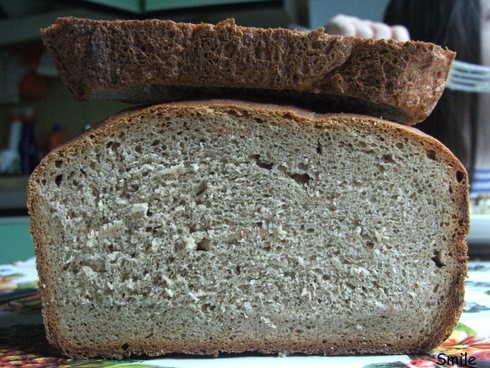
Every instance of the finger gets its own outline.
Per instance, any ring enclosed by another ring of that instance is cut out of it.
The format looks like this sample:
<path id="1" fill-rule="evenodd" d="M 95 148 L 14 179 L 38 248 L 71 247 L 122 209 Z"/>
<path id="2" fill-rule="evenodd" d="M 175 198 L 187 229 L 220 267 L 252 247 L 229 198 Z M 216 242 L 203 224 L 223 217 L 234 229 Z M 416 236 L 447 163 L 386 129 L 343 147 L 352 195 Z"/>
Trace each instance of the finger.
<path id="1" fill-rule="evenodd" d="M 373 38 L 374 35 L 373 28 L 371 27 L 369 22 L 365 21 L 355 18 L 353 21 L 356 31 L 356 36 L 364 38 Z"/>
<path id="2" fill-rule="evenodd" d="M 410 41 L 410 36 L 408 31 L 405 27 L 400 25 L 396 25 L 391 27 L 391 33 L 392 33 L 391 37 L 396 40 L 401 41 Z"/>
<path id="3" fill-rule="evenodd" d="M 351 18 L 344 15 L 338 15 L 332 18 L 325 28 L 326 32 L 330 34 L 336 35 L 351 36 L 356 36 L 356 29 L 354 24 Z"/>
<path id="4" fill-rule="evenodd" d="M 371 22 L 370 25 L 372 29 L 374 39 L 388 39 L 392 38 L 392 28 L 387 25 L 383 23 L 379 23 Z"/>

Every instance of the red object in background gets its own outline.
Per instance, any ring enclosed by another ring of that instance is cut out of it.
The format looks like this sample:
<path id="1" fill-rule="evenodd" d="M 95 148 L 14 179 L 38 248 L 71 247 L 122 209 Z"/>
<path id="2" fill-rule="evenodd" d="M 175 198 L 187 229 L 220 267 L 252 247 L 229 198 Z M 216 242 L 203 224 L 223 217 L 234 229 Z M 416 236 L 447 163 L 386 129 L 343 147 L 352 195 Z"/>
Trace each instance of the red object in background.
<path id="1" fill-rule="evenodd" d="M 65 142 L 65 137 L 59 124 L 54 124 L 52 132 L 48 138 L 48 150 L 50 151 Z"/>
<path id="2" fill-rule="evenodd" d="M 44 96 L 47 91 L 47 87 L 45 79 L 34 71 L 29 71 L 23 75 L 19 83 L 19 92 L 20 96 L 24 97 L 33 98 L 39 98 Z"/>
<path id="3" fill-rule="evenodd" d="M 36 98 L 43 97 L 47 91 L 47 85 L 45 79 L 40 75 L 36 71 L 43 52 L 43 48 L 42 44 L 32 44 L 27 46 L 23 46 L 20 50 L 21 62 L 24 69 L 26 71 L 19 82 L 19 93 L 21 97 Z"/>

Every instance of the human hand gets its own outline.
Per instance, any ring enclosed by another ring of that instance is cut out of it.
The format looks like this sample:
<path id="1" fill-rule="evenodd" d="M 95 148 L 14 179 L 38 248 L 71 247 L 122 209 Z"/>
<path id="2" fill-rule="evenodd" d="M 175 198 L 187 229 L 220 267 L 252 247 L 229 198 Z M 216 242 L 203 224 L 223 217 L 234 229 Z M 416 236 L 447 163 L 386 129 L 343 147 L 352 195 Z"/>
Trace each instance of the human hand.
<path id="1" fill-rule="evenodd" d="M 410 41 L 409 31 L 402 25 L 389 26 L 383 23 L 375 22 L 361 19 L 356 17 L 343 15 L 337 15 L 329 21 L 329 22 L 325 27 L 326 32 L 333 35 L 354 36 L 365 38 L 384 39 L 392 39 L 400 41 Z"/>

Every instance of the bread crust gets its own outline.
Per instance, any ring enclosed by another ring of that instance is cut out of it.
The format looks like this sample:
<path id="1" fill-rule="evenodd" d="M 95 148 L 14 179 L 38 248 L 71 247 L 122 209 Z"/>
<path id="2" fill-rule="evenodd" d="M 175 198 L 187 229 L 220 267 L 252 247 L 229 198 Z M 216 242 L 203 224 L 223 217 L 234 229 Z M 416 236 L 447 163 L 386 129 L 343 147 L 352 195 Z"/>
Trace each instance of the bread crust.
<path id="1" fill-rule="evenodd" d="M 161 20 L 142 20 L 102 21 L 67 17 L 58 19 L 55 24 L 43 30 L 43 40 L 49 52 L 53 55 L 62 79 L 77 98 L 116 98 L 133 102 L 160 102 L 203 91 L 214 95 L 234 91 L 245 95 L 263 93 L 284 97 L 292 93 L 297 101 L 303 95 L 310 102 L 314 96 L 316 106 L 336 104 L 335 112 L 350 112 L 363 113 L 411 125 L 422 121 L 431 113 L 442 93 L 455 53 L 433 44 L 422 42 L 403 42 L 328 35 L 321 29 L 309 33 L 282 29 L 267 29 L 236 26 L 231 18 L 216 25 L 179 23 Z"/>
<path id="2" fill-rule="evenodd" d="M 108 119 L 101 124 L 51 152 L 42 161 L 30 177 L 27 189 L 29 213 L 31 217 L 31 231 L 36 247 L 37 267 L 40 279 L 40 288 L 43 305 L 43 315 L 48 341 L 69 356 L 80 358 L 97 356 L 118 359 L 136 355 L 155 356 L 172 353 L 207 355 L 253 351 L 270 354 L 281 352 L 336 355 L 347 354 L 379 353 L 390 354 L 424 353 L 435 347 L 447 338 L 458 320 L 463 307 L 464 283 L 467 272 L 467 247 L 465 239 L 469 229 L 468 177 L 465 168 L 453 154 L 437 140 L 414 128 L 366 116 L 349 114 L 320 114 L 290 106 L 278 106 L 238 100 L 203 100 L 162 104 L 132 111 L 126 111 Z M 280 116 L 304 124 L 315 124 L 321 126 L 322 122 L 334 118 L 347 124 L 356 124 L 371 132 L 383 132 L 388 135 L 405 137 L 421 144 L 425 149 L 435 151 L 439 160 L 444 162 L 453 179 L 451 184 L 459 211 L 458 221 L 459 229 L 450 243 L 450 254 L 454 260 L 451 275 L 451 291 L 441 303 L 445 304 L 440 313 L 440 319 L 433 322 L 432 333 L 416 344 L 389 346 L 382 341 L 354 346 L 342 343 L 323 343 L 319 341 L 295 341 L 291 340 L 270 342 L 258 341 L 186 341 L 146 340 L 146 342 L 132 342 L 127 351 L 116 345 L 102 345 L 89 350 L 82 350 L 65 337 L 57 315 L 53 285 L 57 282 L 50 275 L 49 243 L 42 223 L 48 219 L 43 212 L 39 194 L 40 189 L 38 183 L 42 180 L 44 171 L 59 159 L 75 154 L 80 150 L 93 145 L 95 137 L 108 135 L 117 131 L 119 125 L 138 116 L 145 115 L 161 114 L 169 116 L 191 110 L 195 112 L 205 112 L 210 109 L 222 112 L 246 114 L 263 118 Z"/>

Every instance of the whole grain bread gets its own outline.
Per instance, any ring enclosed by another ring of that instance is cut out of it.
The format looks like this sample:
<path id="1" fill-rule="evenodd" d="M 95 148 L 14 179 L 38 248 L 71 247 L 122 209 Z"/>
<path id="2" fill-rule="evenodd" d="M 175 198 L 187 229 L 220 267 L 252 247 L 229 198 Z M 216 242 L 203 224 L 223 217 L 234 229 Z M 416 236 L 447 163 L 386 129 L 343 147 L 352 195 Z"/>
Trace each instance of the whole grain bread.
<path id="1" fill-rule="evenodd" d="M 231 19 L 215 25 L 178 23 L 162 20 L 147 20 L 101 21 L 68 17 L 58 19 L 55 24 L 43 31 L 44 43 L 55 60 L 62 79 L 75 96 L 81 99 L 94 98 L 114 98 L 134 102 L 150 102 L 186 98 L 197 94 L 200 99 L 203 93 L 210 95 L 241 95 L 266 96 L 297 101 L 325 112 L 350 112 L 366 114 L 412 125 L 423 120 L 430 114 L 443 91 L 446 78 L 455 54 L 436 45 L 422 42 L 399 42 L 391 40 L 376 40 L 328 35 L 321 30 L 306 33 L 284 29 L 263 29 L 236 26 Z"/>
<path id="2" fill-rule="evenodd" d="M 47 155 L 28 181 L 28 199 L 42 295 L 44 320 L 49 341 L 71 357 L 100 356 L 118 358 L 144 354 L 152 356 L 170 353 L 213 354 L 243 351 L 338 354 L 363 353 L 423 353 L 447 338 L 461 312 L 467 255 L 465 239 L 468 229 L 468 181 L 464 167 L 440 142 L 412 128 L 366 116 L 335 114 L 321 115 L 294 108 L 225 100 L 164 104 L 118 115 Z"/>

